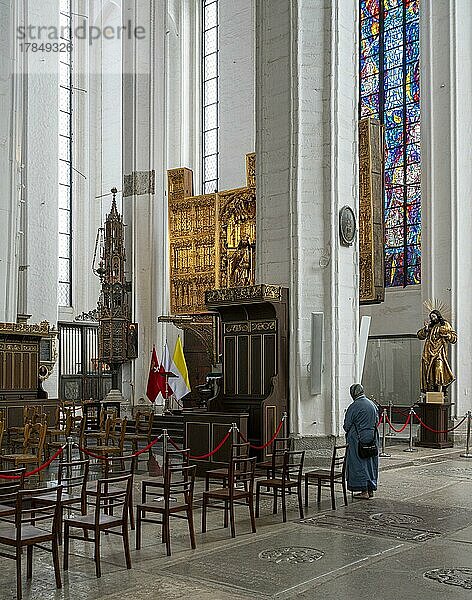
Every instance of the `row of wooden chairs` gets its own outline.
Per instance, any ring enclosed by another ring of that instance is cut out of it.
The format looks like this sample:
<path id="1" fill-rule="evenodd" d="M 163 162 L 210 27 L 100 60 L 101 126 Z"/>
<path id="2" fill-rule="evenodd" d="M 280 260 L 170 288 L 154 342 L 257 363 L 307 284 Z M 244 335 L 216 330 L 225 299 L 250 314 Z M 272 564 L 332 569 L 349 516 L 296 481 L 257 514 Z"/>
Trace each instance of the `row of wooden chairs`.
<path id="1" fill-rule="evenodd" d="M 1 556 L 16 560 L 17 582 L 17 599 L 22 598 L 21 573 L 22 548 L 27 548 L 27 580 L 32 578 L 33 547 L 39 546 L 44 549 L 43 543 L 48 541 L 52 542 L 56 587 L 61 588 L 61 579 L 59 567 L 58 546 L 61 542 L 62 527 L 64 531 L 64 570 L 68 570 L 69 548 L 69 540 L 77 537 L 70 533 L 71 529 L 82 529 L 85 535 L 81 538 L 95 543 L 95 560 L 97 577 L 101 576 L 100 557 L 100 533 L 106 530 L 110 533 L 116 533 L 115 528 L 119 528 L 118 532 L 123 538 L 127 568 L 131 568 L 131 561 L 129 549 L 128 526 L 132 513 L 132 490 L 135 462 L 133 458 L 127 457 L 107 459 L 103 477 L 96 481 L 93 489 L 88 486 L 89 461 L 83 460 L 59 463 L 57 485 L 51 488 L 23 490 L 25 468 L 4 471 L 0 471 L 0 475 L 18 479 L 0 479 L 0 544 L 13 548 L 14 552 L 9 553 L 1 552 Z M 79 512 L 78 516 L 68 515 L 65 519 L 63 513 L 65 508 Z M 93 503 L 93 510 L 89 513 L 86 506 Z M 93 537 L 89 538 L 86 532 L 93 531 Z"/>
<path id="2" fill-rule="evenodd" d="M 105 476 L 97 481 L 95 490 L 87 489 L 88 461 L 60 462 L 58 469 L 58 488 L 31 491 L 28 498 L 57 524 L 54 528 L 59 542 L 63 522 L 64 530 L 64 569 L 68 570 L 69 540 L 76 538 L 95 542 L 96 575 L 100 578 L 100 533 L 104 530 L 122 535 L 127 568 L 131 568 L 129 548 L 128 524 L 134 527 L 132 489 L 136 460 L 132 457 L 114 457 L 105 459 Z M 230 526 L 231 536 L 235 538 L 235 507 L 239 504 L 248 506 L 252 532 L 256 531 L 255 519 L 259 514 L 259 506 L 262 489 L 272 490 L 274 503 L 272 511 L 276 514 L 279 494 L 282 502 L 283 521 L 286 521 L 286 496 L 293 488 L 297 493 L 300 518 L 303 518 L 302 489 L 302 479 L 304 452 L 284 451 L 280 472 L 271 469 L 277 461 L 272 459 L 270 476 L 257 481 L 254 501 L 256 458 L 248 456 L 245 448 L 240 447 L 233 452 L 222 488 L 206 489 L 203 494 L 202 532 L 206 531 L 207 511 L 210 507 L 224 509 L 224 526 Z M 196 547 L 193 517 L 193 502 L 196 467 L 189 465 L 190 451 L 186 450 L 167 452 L 163 480 L 143 480 L 142 485 L 142 497 L 137 506 L 136 547 L 141 548 L 142 522 L 159 523 L 162 527 L 162 540 L 166 545 L 167 554 L 171 555 L 170 532 L 170 521 L 172 517 L 187 519 L 192 549 Z M 15 526 L 32 522 L 18 514 L 23 512 L 25 493 L 13 508 L 11 495 L 21 490 L 24 473 L 22 468 L 19 483 L 0 480 L 0 520 L 15 513 Z M 31 578 L 31 566 L 33 547 L 38 541 L 39 532 L 30 531 L 29 541 L 16 539 L 19 545 L 16 549 L 19 599 L 21 595 L 21 545 L 28 545 L 27 562 L 27 577 Z M 0 543 L 13 545 L 13 536 L 11 532 L 0 536 Z M 60 588 L 60 573 L 56 567 L 55 540 L 48 538 L 52 542 L 57 584 Z M 65 508 L 78 510 L 80 514 L 76 517 L 62 517 Z M 90 497 L 94 499 L 94 511 L 87 515 L 87 501 Z M 314 471 L 306 474 L 311 480 L 327 474 Z M 163 494 L 160 502 L 151 501 L 149 495 L 157 493 Z M 334 449 L 334 456 L 339 462 L 343 447 Z M 59 513 L 45 510 L 47 505 L 57 505 Z M 71 533 L 77 529 L 81 529 L 84 535 L 79 537 Z M 150 519 L 149 514 L 157 514 L 161 520 Z M 88 538 L 88 532 L 93 532 L 93 538 Z M 345 504 L 347 499 L 343 485 Z"/>

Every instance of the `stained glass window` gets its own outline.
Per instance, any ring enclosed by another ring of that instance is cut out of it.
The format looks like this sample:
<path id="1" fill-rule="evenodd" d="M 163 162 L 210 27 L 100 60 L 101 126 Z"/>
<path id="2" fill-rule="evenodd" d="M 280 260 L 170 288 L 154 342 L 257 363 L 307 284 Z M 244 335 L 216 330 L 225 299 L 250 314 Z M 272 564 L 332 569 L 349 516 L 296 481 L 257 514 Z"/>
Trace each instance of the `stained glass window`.
<path id="1" fill-rule="evenodd" d="M 379 119 L 385 126 L 385 182 L 384 196 L 385 220 L 385 283 L 386 287 L 403 286 L 421 283 L 421 259 L 420 126 L 419 43 L 419 0 L 360 0 L 360 117 L 370 116 Z"/>

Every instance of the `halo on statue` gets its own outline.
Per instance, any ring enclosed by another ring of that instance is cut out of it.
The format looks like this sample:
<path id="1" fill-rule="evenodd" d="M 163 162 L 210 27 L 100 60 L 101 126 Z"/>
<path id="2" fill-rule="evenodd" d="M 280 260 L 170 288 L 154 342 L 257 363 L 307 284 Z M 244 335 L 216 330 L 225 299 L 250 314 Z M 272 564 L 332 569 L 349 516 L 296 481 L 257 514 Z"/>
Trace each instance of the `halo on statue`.
<path id="1" fill-rule="evenodd" d="M 449 306 L 445 302 L 438 298 L 432 298 L 424 301 L 423 304 L 425 311 L 425 316 L 429 316 L 432 311 L 435 310 L 439 311 L 444 319 L 450 322 L 452 317 L 452 312 Z"/>

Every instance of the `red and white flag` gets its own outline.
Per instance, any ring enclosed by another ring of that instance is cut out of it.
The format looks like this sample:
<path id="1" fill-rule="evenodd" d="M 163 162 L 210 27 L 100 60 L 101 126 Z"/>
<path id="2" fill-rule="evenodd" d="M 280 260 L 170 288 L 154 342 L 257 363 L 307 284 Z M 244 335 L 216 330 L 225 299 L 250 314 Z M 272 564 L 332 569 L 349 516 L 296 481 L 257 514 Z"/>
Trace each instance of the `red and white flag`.
<path id="1" fill-rule="evenodd" d="M 147 385 L 146 395 L 151 402 L 155 402 L 156 399 L 161 391 L 161 376 L 159 372 L 159 363 L 155 347 L 153 346 L 151 361 Z"/>

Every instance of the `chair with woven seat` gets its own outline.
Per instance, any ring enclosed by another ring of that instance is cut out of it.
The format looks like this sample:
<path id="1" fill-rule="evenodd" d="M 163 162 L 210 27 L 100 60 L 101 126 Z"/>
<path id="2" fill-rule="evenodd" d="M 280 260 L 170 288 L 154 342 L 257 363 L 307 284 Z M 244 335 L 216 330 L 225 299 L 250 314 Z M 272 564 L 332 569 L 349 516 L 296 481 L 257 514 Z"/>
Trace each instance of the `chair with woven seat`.
<path id="1" fill-rule="evenodd" d="M 144 442 L 146 446 L 151 442 L 154 417 L 154 413 L 147 411 L 137 411 L 135 418 L 135 428 L 134 432 L 126 433 L 125 440 L 131 442 L 132 450 L 134 452 L 138 451 L 140 442 Z M 149 450 L 149 458 L 152 454 L 152 447 Z"/>
<path id="2" fill-rule="evenodd" d="M 84 430 L 84 446 L 88 447 L 89 440 L 93 441 L 95 445 L 108 445 L 111 437 L 112 437 L 114 432 L 116 415 L 116 413 L 108 414 L 103 409 L 100 413 L 99 426 L 99 430 Z"/>
<path id="3" fill-rule="evenodd" d="M 297 493 L 300 518 L 304 516 L 303 510 L 302 491 L 302 475 L 305 451 L 285 451 L 283 458 L 282 470 L 279 477 L 268 478 L 257 481 L 256 490 L 256 516 L 259 517 L 259 503 L 261 492 L 261 487 L 265 487 L 273 490 L 273 514 L 277 514 L 278 492 L 280 491 L 282 502 L 283 523 L 287 521 L 286 508 L 286 495 L 291 489 L 296 488 Z"/>
<path id="4" fill-rule="evenodd" d="M 47 450 L 47 455 L 50 456 L 53 452 L 57 450 L 63 446 L 67 443 L 67 438 L 70 437 L 72 429 L 73 421 L 72 415 L 69 413 L 66 417 L 64 428 L 60 429 L 52 429 L 48 428 L 46 433 L 47 443 L 46 442 Z"/>
<path id="5" fill-rule="evenodd" d="M 47 422 L 39 422 L 34 425 L 27 423 L 25 426 L 23 446 L 23 453 L 3 455 L 0 456 L 1 461 L 5 463 L 13 463 L 15 467 L 22 465 L 36 464 L 38 469 L 42 462 L 47 428 Z M 42 480 L 42 470 L 39 473 L 39 479 Z"/>
<path id="6" fill-rule="evenodd" d="M 321 500 L 321 487 L 330 487 L 331 495 L 331 505 L 333 510 L 336 509 L 335 486 L 337 484 L 342 486 L 344 503 L 347 507 L 346 474 L 346 461 L 347 445 L 340 446 L 334 446 L 332 455 L 331 464 L 329 469 L 316 469 L 305 473 L 305 506 L 308 506 L 309 494 L 309 486 L 317 486 L 317 503 L 320 504 Z"/>
<path id="7" fill-rule="evenodd" d="M 163 485 L 156 482 L 147 481 L 143 490 L 142 503 L 138 504 L 136 508 L 137 513 L 136 540 L 136 549 L 141 549 L 141 536 L 142 522 L 153 523 L 162 525 L 162 542 L 166 544 L 167 555 L 171 557 L 170 528 L 170 517 L 187 519 L 192 549 L 196 549 L 193 515 L 193 500 L 196 466 L 168 465 L 165 471 Z M 151 492 L 155 494 L 156 487 L 163 496 L 153 500 L 148 498 Z M 152 519 L 146 516 L 147 513 L 157 514 L 161 516 L 161 520 Z"/>
<path id="8" fill-rule="evenodd" d="M 228 483 L 228 473 L 229 475 L 228 465 L 226 467 L 208 470 L 205 474 L 205 491 L 210 490 L 210 484 L 211 480 L 220 482 L 225 488 Z M 233 443 L 231 446 L 231 452 L 230 456 L 236 458 L 245 458 L 249 457 L 250 445 L 248 441 L 243 443 Z"/>
<path id="9" fill-rule="evenodd" d="M 13 425 L 8 428 L 8 445 L 12 454 L 17 446 L 23 446 L 24 438 L 24 433 L 26 424 L 33 424 L 36 422 L 41 411 L 40 406 L 28 405 L 24 405 L 22 412 L 22 421 L 20 425 Z"/>
<path id="10" fill-rule="evenodd" d="M 232 457 L 229 464 L 227 476 L 227 486 L 205 491 L 203 493 L 202 524 L 202 533 L 206 531 L 207 510 L 209 507 L 223 509 L 224 511 L 224 527 L 228 527 L 228 512 L 230 517 L 231 537 L 235 538 L 235 505 L 241 504 L 249 508 L 252 532 L 256 533 L 256 527 L 254 513 L 254 477 L 255 473 L 256 457 Z"/>
<path id="11" fill-rule="evenodd" d="M 118 456 L 122 456 L 123 454 L 127 423 L 127 418 L 118 418 L 108 417 L 105 429 L 107 433 L 106 437 L 103 440 L 103 444 L 98 444 L 94 446 L 85 446 L 89 451 L 104 457 L 107 457 L 111 455 Z"/>
<path id="12" fill-rule="evenodd" d="M 89 514 L 73 517 L 65 517 L 64 522 L 64 570 L 68 571 L 69 561 L 69 539 L 77 539 L 94 543 L 94 555 L 96 576 L 101 578 L 100 549 L 100 538 L 102 531 L 122 536 L 127 570 L 131 568 L 131 560 L 129 544 L 128 519 L 132 482 L 132 474 L 118 477 L 97 480 L 94 511 Z M 83 530 L 84 536 L 71 535 L 70 528 Z M 87 536 L 87 532 L 93 532 L 93 539 Z M 113 513 L 118 512 L 118 514 L 110 514 L 111 505 L 113 509 Z"/>
<path id="13" fill-rule="evenodd" d="M 15 549 L 15 553 L 2 552 L 0 556 L 16 560 L 17 588 L 17 600 L 22 599 L 22 584 L 21 561 L 23 548 L 27 549 L 27 579 L 32 579 L 33 561 L 33 549 L 35 545 L 45 551 L 44 542 L 51 542 L 52 548 L 56 586 L 59 590 L 62 586 L 59 562 L 58 539 L 58 532 L 60 528 L 60 503 L 62 487 L 27 490 L 21 490 L 16 493 L 16 504 L 14 515 L 6 518 L 11 520 L 0 527 L 0 545 L 5 545 Z M 38 506 L 31 502 L 32 497 L 38 496 L 55 494 L 55 502 Z M 5 517 L 0 518 L 4 521 Z"/>

